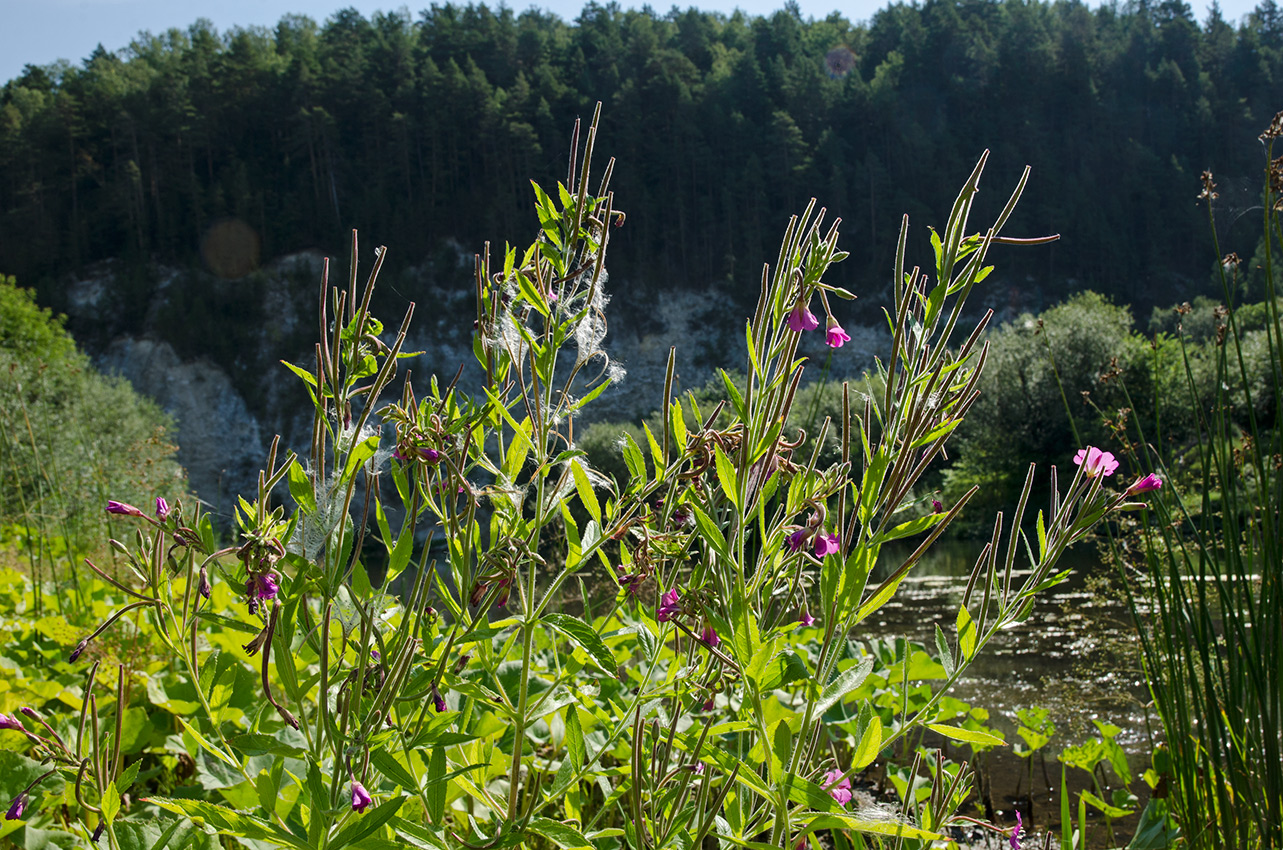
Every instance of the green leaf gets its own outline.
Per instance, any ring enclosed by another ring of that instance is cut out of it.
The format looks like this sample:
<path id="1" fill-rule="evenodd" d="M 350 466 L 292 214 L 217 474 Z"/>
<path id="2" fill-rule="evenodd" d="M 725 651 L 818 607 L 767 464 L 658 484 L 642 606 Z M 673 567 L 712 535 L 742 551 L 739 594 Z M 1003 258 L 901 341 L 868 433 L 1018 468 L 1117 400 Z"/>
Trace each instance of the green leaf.
<path id="1" fill-rule="evenodd" d="M 872 714 L 869 724 L 866 728 L 856 749 L 852 765 L 857 770 L 861 770 L 871 764 L 877 757 L 881 749 L 883 731 L 880 717 L 876 714 Z"/>
<path id="2" fill-rule="evenodd" d="M 926 841 L 942 840 L 943 836 L 905 824 L 892 821 L 872 821 L 862 820 L 854 816 L 840 813 L 826 813 L 816 818 L 807 825 L 807 831 L 827 829 L 848 829 L 867 834 Z"/>
<path id="3" fill-rule="evenodd" d="M 549 795 L 551 799 L 558 799 L 574 781 L 587 756 L 581 725 L 575 705 L 569 705 L 566 712 L 565 735 L 566 753 L 558 770 Z"/>
<path id="4" fill-rule="evenodd" d="M 240 763 L 210 742 L 198 731 L 181 716 L 176 716 L 176 718 L 187 734 L 203 749 L 230 766 L 239 769 Z"/>
<path id="5" fill-rule="evenodd" d="M 124 769 L 114 784 L 119 788 L 121 794 L 128 791 L 136 780 L 142 762 L 139 758 L 126 767 Z"/>
<path id="6" fill-rule="evenodd" d="M 831 682 L 824 689 L 819 700 L 817 700 L 815 709 L 817 714 L 823 714 L 853 691 L 860 687 L 872 671 L 874 659 L 872 655 L 865 655 L 857 662 L 844 670 Z"/>
<path id="7" fill-rule="evenodd" d="M 301 748 L 287 744 L 279 740 L 276 736 L 258 733 L 247 733 L 232 738 L 229 742 L 235 749 L 248 756 L 274 755 L 287 756 L 293 758 L 301 757 L 304 752 Z"/>
<path id="8" fill-rule="evenodd" d="M 936 648 L 940 655 L 940 661 L 946 672 L 946 676 L 952 676 L 956 668 L 952 653 L 945 636 L 938 623 L 935 623 L 935 636 Z"/>
<path id="9" fill-rule="evenodd" d="M 407 798 L 404 794 L 386 801 L 370 811 L 357 815 L 350 819 L 340 832 L 327 843 L 327 847 L 337 850 L 355 843 L 379 829 L 397 813 Z"/>
<path id="10" fill-rule="evenodd" d="M 740 507 L 738 491 L 738 481 L 735 467 L 720 446 L 714 445 L 715 452 L 716 474 L 723 492 L 729 501 L 738 508 Z"/>
<path id="11" fill-rule="evenodd" d="M 602 519 L 601 508 L 599 502 L 581 462 L 573 459 L 570 464 L 573 477 L 580 500 L 591 517 L 600 524 Z"/>
<path id="12" fill-rule="evenodd" d="M 713 521 L 702 509 L 699 505 L 692 502 L 690 506 L 693 510 L 696 522 L 699 529 L 701 538 L 712 547 L 717 554 L 727 561 L 731 560 L 726 540 L 721 531 Z"/>
<path id="13" fill-rule="evenodd" d="M 300 510 L 305 514 L 313 514 L 316 510 L 313 487 L 305 471 L 298 461 L 294 460 L 288 468 L 288 486 L 292 497 L 299 506 Z"/>
<path id="14" fill-rule="evenodd" d="M 428 766 L 428 778 L 431 786 L 427 789 L 428 815 L 432 823 L 441 824 L 444 818 L 445 807 L 448 788 L 448 784 L 445 780 L 445 774 L 447 765 L 445 747 L 433 747 Z"/>
<path id="15" fill-rule="evenodd" d="M 534 817 L 527 824 L 527 830 L 553 842 L 556 846 L 565 850 L 580 850 L 584 848 L 591 850 L 592 845 L 584 835 L 571 826 L 544 817 Z"/>
<path id="16" fill-rule="evenodd" d="M 379 434 L 376 433 L 355 445 L 347 456 L 344 466 L 343 479 L 348 481 L 363 464 L 371 458 L 377 450 L 379 443 Z"/>
<path id="17" fill-rule="evenodd" d="M 927 728 L 949 739 L 965 743 L 986 746 L 1002 746 L 1006 743 L 1002 738 L 985 731 L 961 728 L 942 724 L 927 724 Z"/>
<path id="18" fill-rule="evenodd" d="M 960 606 L 956 622 L 959 649 L 961 653 L 963 662 L 970 661 L 974 655 L 977 639 L 976 626 L 965 606 Z"/>
<path id="19" fill-rule="evenodd" d="M 623 450 L 624 460 L 633 481 L 644 481 L 647 477 L 645 459 L 636 442 L 630 434 L 625 431 Z"/>
<path id="20" fill-rule="evenodd" d="M 153 797 L 146 800 L 162 809 L 206 823 L 223 834 L 273 843 L 305 850 L 312 850 L 308 842 L 261 819 L 202 800 Z"/>
<path id="21" fill-rule="evenodd" d="M 550 613 L 543 616 L 542 620 L 564 634 L 582 647 L 600 669 L 613 677 L 618 674 L 618 667 L 612 652 L 595 630 L 581 620 L 573 616 L 560 613 Z"/>
<path id="22" fill-rule="evenodd" d="M 735 411 L 738 418 L 741 422 L 747 422 L 748 418 L 747 411 L 743 397 L 726 370 L 722 369 L 719 373 L 727 393 L 729 399 Z"/>
<path id="23" fill-rule="evenodd" d="M 104 818 L 110 824 L 114 822 L 121 808 L 121 799 L 120 794 L 114 782 L 109 782 L 104 791 L 100 803 L 101 810 Z"/>
<path id="24" fill-rule="evenodd" d="M 419 788 L 419 783 L 412 773 L 391 753 L 384 749 L 375 749 L 370 752 L 371 762 L 378 771 L 402 787 L 405 791 L 417 792 Z"/>
<path id="25" fill-rule="evenodd" d="M 1133 810 L 1118 807 L 1104 801 L 1091 792 L 1084 789 L 1081 793 L 1082 798 L 1089 804 L 1107 817 L 1112 819 L 1126 816 L 1132 814 Z"/>

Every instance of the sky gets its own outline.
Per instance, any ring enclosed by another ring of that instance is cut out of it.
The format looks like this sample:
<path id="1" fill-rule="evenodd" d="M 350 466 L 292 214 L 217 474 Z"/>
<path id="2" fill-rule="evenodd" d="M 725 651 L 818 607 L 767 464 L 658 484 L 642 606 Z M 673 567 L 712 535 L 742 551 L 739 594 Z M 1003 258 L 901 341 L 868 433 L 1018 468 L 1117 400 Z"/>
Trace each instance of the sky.
<path id="1" fill-rule="evenodd" d="M 200 17 L 209 18 L 221 32 L 234 26 L 272 26 L 286 13 L 301 13 L 322 21 L 339 8 L 354 7 L 367 16 L 376 11 L 408 7 L 415 15 L 432 1 L 374 0 L 0 0 L 0 84 L 20 74 L 26 64 L 47 65 L 62 59 L 78 64 L 100 44 L 112 51 L 126 47 L 140 30 L 159 34 L 173 27 L 185 29 Z M 867 20 L 889 0 L 798 0 L 804 17 L 824 18 L 835 9 L 853 21 Z M 769 14 L 783 5 L 784 0 L 683 0 L 675 5 L 728 13 L 737 8 L 754 15 Z M 545 0 L 535 3 L 513 0 L 507 4 L 519 12 L 534 4 L 572 21 L 582 6 L 581 0 Z M 1255 0 L 1221 0 L 1222 12 L 1227 19 L 1235 22 L 1255 6 Z M 1204 19 L 1210 0 L 1189 0 L 1198 20 Z M 662 10 L 671 5 L 662 0 L 653 0 L 652 7 Z M 620 0 L 624 7 L 640 7 L 643 3 L 632 0 Z"/>

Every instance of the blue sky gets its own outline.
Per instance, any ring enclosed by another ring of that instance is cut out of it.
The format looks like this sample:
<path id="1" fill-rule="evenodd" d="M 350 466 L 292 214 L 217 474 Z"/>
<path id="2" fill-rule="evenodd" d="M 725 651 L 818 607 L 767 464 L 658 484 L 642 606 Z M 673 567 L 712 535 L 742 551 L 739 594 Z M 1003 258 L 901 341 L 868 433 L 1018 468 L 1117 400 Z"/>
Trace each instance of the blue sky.
<path id="1" fill-rule="evenodd" d="M 337 9 L 351 5 L 365 14 L 408 6 L 414 13 L 430 4 L 423 0 L 409 5 L 397 0 L 223 0 L 0 0 L 0 83 L 18 75 L 26 64 L 44 65 L 64 58 L 78 64 L 101 42 L 109 51 L 126 47 L 139 31 L 162 32 L 172 27 L 185 28 L 202 16 L 211 19 L 220 31 L 238 25 L 274 25 L 284 13 L 303 13 L 321 21 Z M 804 16 L 822 18 L 835 10 L 854 20 L 867 20 L 887 0 L 798 0 Z M 676 4 L 726 12 L 739 8 L 752 14 L 768 14 L 783 5 L 783 0 L 703 0 Z M 569 20 L 574 18 L 583 4 L 578 0 L 545 0 L 536 4 L 517 1 L 508 4 L 518 11 L 537 4 Z M 1222 0 L 1223 15 L 1235 21 L 1256 6 L 1254 0 Z M 1197 17 L 1203 20 L 1209 0 L 1191 0 Z M 660 10 L 668 7 L 664 0 L 655 0 L 650 4 Z M 642 6 L 631 0 L 621 0 L 624 6 Z"/>

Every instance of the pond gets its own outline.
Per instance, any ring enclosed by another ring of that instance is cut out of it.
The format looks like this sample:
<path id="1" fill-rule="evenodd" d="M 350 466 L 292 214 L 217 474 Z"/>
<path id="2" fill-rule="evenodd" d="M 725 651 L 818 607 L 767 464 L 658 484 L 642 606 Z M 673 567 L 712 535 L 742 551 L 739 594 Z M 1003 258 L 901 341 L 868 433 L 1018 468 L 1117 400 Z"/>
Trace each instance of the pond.
<path id="1" fill-rule="evenodd" d="M 991 712 L 989 722 L 1010 745 L 990 754 L 979 767 L 987 776 L 992 815 L 1000 823 L 1014 823 L 1014 809 L 1020 809 L 1029 839 L 1025 847 L 1042 847 L 1045 832 L 1053 832 L 1053 845 L 1060 846 L 1060 765 L 1056 757 L 1064 747 L 1083 743 L 1098 736 L 1092 718 L 1123 728 L 1116 739 L 1126 752 L 1133 777 L 1131 789 L 1140 796 L 1137 811 L 1147 802 L 1148 790 L 1141 778 L 1153 749 L 1149 730 L 1158 728 L 1156 717 L 1147 717 L 1143 706 L 1149 699 L 1127 603 L 1116 568 L 1103 562 L 1091 541 L 1081 542 L 1064 556 L 1060 564 L 1073 570 L 1068 580 L 1040 596 L 1028 620 L 995 635 L 955 689 L 953 696 Z M 984 545 L 981 541 L 940 540 L 902 582 L 896 596 L 867 621 L 868 633 L 857 637 L 902 637 L 932 647 L 936 623 L 950 635 L 974 561 Z M 1016 732 L 1015 711 L 1032 707 L 1046 708 L 1058 731 L 1030 762 L 1015 755 L 1010 744 L 1021 741 Z M 1089 827 L 1089 847 L 1125 846 L 1135 828 L 1136 817 L 1114 821 L 1116 841 L 1111 842 L 1104 825 Z M 1078 791 L 1091 785 L 1085 771 L 1070 770 L 1071 811 L 1076 815 Z M 913 550 L 886 547 L 877 570 L 889 571 Z M 1012 583 L 1024 577 L 1018 570 Z"/>

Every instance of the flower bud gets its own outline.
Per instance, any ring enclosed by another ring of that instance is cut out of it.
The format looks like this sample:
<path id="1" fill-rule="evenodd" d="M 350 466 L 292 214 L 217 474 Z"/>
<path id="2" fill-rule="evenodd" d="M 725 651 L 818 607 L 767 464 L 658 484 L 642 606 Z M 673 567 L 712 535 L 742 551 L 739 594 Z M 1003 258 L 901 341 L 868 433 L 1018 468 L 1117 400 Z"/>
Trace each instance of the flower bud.
<path id="1" fill-rule="evenodd" d="M 372 804 L 372 797 L 365 787 L 358 781 L 354 780 L 351 784 L 350 793 L 352 810 L 358 813 L 363 813 L 365 809 Z"/>
<path id="2" fill-rule="evenodd" d="M 162 497 L 157 497 L 155 501 L 156 509 L 156 518 L 164 523 L 169 517 L 171 510 L 166 500 Z"/>
<path id="3" fill-rule="evenodd" d="M 28 794 L 24 791 L 13 800 L 5 816 L 5 820 L 21 820 L 28 805 Z"/>
<path id="4" fill-rule="evenodd" d="M 140 518 L 144 516 L 143 512 L 138 508 L 128 504 L 112 500 L 108 500 L 105 510 L 109 513 L 132 516 Z"/>

